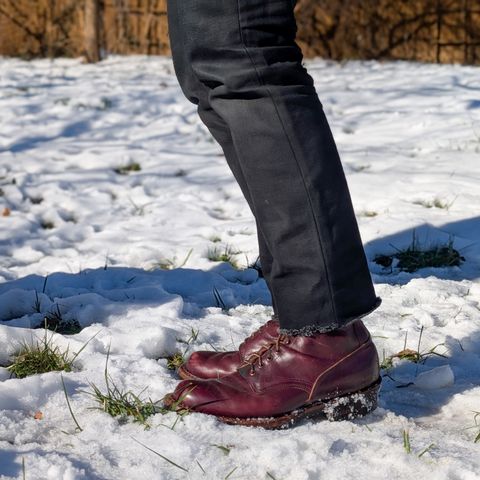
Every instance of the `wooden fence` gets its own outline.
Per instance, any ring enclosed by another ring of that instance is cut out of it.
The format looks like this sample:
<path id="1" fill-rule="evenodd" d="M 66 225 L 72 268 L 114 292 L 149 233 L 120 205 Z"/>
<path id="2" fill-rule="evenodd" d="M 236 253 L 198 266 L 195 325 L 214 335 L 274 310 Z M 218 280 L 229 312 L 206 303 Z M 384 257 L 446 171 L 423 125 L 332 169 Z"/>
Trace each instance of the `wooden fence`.
<path id="1" fill-rule="evenodd" d="M 455 62 L 467 64 L 480 64 L 480 0 L 299 0 L 298 21 L 299 25 L 298 40 L 307 56 L 318 55 L 339 60 L 347 58 L 390 59 L 402 59 L 435 62 Z"/>
<path id="2" fill-rule="evenodd" d="M 435 62 L 455 62 L 467 64 L 480 64 L 480 0 L 298 0 L 296 11 L 298 26 L 297 40 L 306 57 L 320 56 L 339 60 L 351 58 L 384 59 L 402 59 Z M 82 0 L 0 0 L 0 54 L 21 56 L 26 58 L 56 56 L 78 56 L 83 54 L 83 34 L 84 24 Z M 101 39 L 103 51 L 107 53 L 128 54 L 169 54 L 166 0 L 101 0 Z"/>

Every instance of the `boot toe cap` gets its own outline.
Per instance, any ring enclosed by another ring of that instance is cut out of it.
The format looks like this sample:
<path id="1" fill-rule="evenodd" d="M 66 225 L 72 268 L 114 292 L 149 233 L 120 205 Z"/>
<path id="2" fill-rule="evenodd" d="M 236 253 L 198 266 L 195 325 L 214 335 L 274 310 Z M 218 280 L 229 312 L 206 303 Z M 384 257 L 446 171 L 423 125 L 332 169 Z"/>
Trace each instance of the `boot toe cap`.
<path id="1" fill-rule="evenodd" d="M 183 378 L 200 379 L 204 379 L 219 378 L 229 374 L 234 371 L 239 361 L 236 357 L 236 353 L 232 352 L 231 353 L 227 352 L 221 353 L 206 351 L 198 351 L 192 353 L 186 363 L 181 368 L 179 372 Z"/>
<path id="2" fill-rule="evenodd" d="M 163 403 L 166 407 L 176 411 L 183 410 L 188 410 L 193 412 L 210 413 L 214 413 L 216 410 L 215 406 L 229 400 L 229 396 L 224 394 L 218 381 L 214 380 L 197 381 L 191 380 L 185 380 L 178 384 L 174 392 L 166 396 Z"/>

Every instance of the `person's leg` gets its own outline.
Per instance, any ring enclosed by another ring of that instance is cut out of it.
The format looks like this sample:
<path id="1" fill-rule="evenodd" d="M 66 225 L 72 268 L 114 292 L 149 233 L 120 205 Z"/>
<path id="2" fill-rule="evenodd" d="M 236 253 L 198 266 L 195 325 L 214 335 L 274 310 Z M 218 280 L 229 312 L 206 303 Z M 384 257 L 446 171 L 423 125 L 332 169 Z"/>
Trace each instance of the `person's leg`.
<path id="1" fill-rule="evenodd" d="M 280 324 L 288 334 L 279 332 L 278 323 L 268 322 L 249 344 L 248 353 L 212 354 L 207 359 L 196 355 L 198 377 L 180 382 L 174 392 L 164 397 L 164 405 L 169 408 L 212 414 L 227 423 L 267 427 L 287 426 L 300 419 L 322 413 L 332 420 L 347 419 L 366 414 L 376 407 L 380 381 L 378 355 L 369 333 L 359 318 L 378 306 L 371 281 L 345 179 L 334 142 L 310 77 L 301 64 L 302 55 L 294 40 L 296 27 L 293 11 L 294 0 L 169 0 L 169 8 L 180 21 L 175 25 L 186 33 L 173 50 L 181 71 L 187 64 L 194 76 L 178 77 L 185 92 L 194 102 L 197 88 L 190 85 L 198 81 L 208 90 L 207 101 L 199 113 L 207 124 L 223 126 L 212 130 L 226 152 L 233 147 L 235 161 L 259 227 L 273 260 L 269 286 L 275 299 Z M 177 42 L 179 38 L 174 31 L 172 41 Z"/>
<path id="2" fill-rule="evenodd" d="M 256 218 L 255 207 L 250 194 L 241 165 L 234 147 L 230 130 L 227 125 L 220 116 L 203 101 L 198 102 L 198 113 L 203 122 L 208 128 L 214 138 L 221 146 L 228 164 L 256 220 L 257 238 L 258 242 L 260 262 L 262 274 L 269 286 L 273 259 L 264 237 L 261 226 Z M 275 315 L 276 312 L 276 305 L 274 296 L 271 287 L 269 288 L 272 298 L 272 304 Z"/>
<path id="3" fill-rule="evenodd" d="M 207 124 L 213 117 L 229 128 L 215 135 L 226 153 L 232 147 L 229 158 L 235 158 L 258 225 L 272 259 L 269 285 L 281 326 L 285 332 L 309 334 L 334 330 L 372 311 L 380 304 L 375 295 L 344 174 L 332 135 L 314 87 L 313 80 L 302 65 L 302 52 L 295 42 L 296 26 L 292 0 L 169 0 L 169 15 L 176 15 L 177 22 L 169 26 L 174 58 L 177 57 L 180 84 L 191 101 L 198 92 L 196 85 L 199 81 L 207 90 L 208 107 L 203 110 L 203 119 Z"/>
<path id="4" fill-rule="evenodd" d="M 227 124 L 209 104 L 209 95 L 210 89 L 197 78 L 193 71 L 188 55 L 188 51 L 185 47 L 188 31 L 184 29 L 182 23 L 184 18 L 178 9 L 181 2 L 175 0 L 168 3 L 168 16 L 169 34 L 175 73 L 184 94 L 189 101 L 196 105 L 199 116 L 215 139 L 221 146 L 228 164 L 255 218 L 254 207 L 241 165 L 234 147 L 231 132 Z M 260 225 L 256 221 L 257 234 L 261 271 L 265 281 L 269 284 L 273 259 L 265 240 Z M 272 303 L 274 314 L 276 313 L 275 301 L 271 288 L 269 288 L 272 294 Z"/>

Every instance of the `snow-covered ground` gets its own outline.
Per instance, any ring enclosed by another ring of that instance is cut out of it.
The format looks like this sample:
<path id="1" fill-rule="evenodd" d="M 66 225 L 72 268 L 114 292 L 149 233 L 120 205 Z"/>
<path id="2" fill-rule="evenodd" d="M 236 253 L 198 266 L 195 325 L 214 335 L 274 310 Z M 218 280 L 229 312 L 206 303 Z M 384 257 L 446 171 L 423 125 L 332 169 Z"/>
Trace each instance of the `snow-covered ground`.
<path id="1" fill-rule="evenodd" d="M 184 349 L 193 329 L 199 333 L 189 349 L 230 349 L 271 316 L 269 293 L 254 269 L 241 269 L 257 259 L 255 223 L 218 147 L 198 118 L 194 106 L 182 96 L 169 58 L 113 57 L 94 67 L 73 60 L 40 61 L 0 60 L 0 479 L 23 478 L 22 461 L 27 479 L 225 479 L 397 479 L 472 480 L 480 478 L 480 443 L 476 443 L 475 412 L 480 410 L 480 68 L 399 63 L 307 61 L 341 152 L 377 292 L 383 299 L 383 306 L 365 319 L 383 359 L 406 348 L 416 349 L 422 327 L 420 353 L 433 349 L 444 356 L 426 354 L 424 364 L 395 359 L 382 384 L 379 409 L 361 420 L 338 422 L 306 422 L 290 430 L 274 431 L 222 425 L 213 418 L 191 413 L 175 424 L 175 413 L 150 417 L 150 430 L 131 422 L 123 423 L 98 410 L 88 394 L 90 381 L 104 389 L 104 367 L 110 345 L 109 373 L 118 386 L 157 401 L 178 382 L 165 357 Z M 91 339 L 78 358 L 74 372 L 63 374 L 73 412 L 83 430 L 78 432 L 67 406 L 59 372 L 12 379 L 5 368 L 20 343 L 42 337 L 42 317 L 58 309 L 65 321 L 78 321 L 84 330 L 74 335 L 54 334 L 53 343 L 74 352 Z M 376 254 L 388 254 L 411 243 L 413 231 L 422 245 L 452 240 L 466 260 L 461 267 L 421 270 L 413 274 L 385 270 L 372 261 Z M 233 248 L 241 270 L 208 260 L 207 250 Z M 181 470 L 139 444 L 137 440 L 187 470 Z M 123 175 L 116 170 L 137 164 L 141 169 Z M 222 310 L 214 298 L 216 288 L 229 311 Z M 405 431 L 410 437 L 411 453 L 404 448 Z"/>

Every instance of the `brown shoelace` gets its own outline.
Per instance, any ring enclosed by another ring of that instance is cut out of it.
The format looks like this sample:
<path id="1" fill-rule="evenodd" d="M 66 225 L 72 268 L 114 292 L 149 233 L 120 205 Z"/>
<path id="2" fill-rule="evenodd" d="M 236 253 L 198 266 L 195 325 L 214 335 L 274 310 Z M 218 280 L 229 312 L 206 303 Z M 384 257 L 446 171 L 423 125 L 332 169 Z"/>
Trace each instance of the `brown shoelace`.
<path id="1" fill-rule="evenodd" d="M 255 364 L 258 368 L 262 368 L 263 364 L 263 359 L 268 352 L 267 359 L 272 359 L 272 348 L 278 353 L 282 344 L 286 345 L 290 343 L 290 338 L 284 334 L 280 334 L 275 340 L 268 343 L 263 346 L 258 350 L 254 352 L 244 361 L 240 367 L 250 366 L 250 371 L 249 373 L 252 377 L 255 373 Z"/>
<path id="2" fill-rule="evenodd" d="M 253 332 L 245 339 L 242 342 L 239 346 L 238 349 L 240 349 L 255 335 L 260 333 L 265 330 L 268 325 L 277 320 L 275 316 L 273 316 L 272 319 L 267 322 L 263 325 L 257 330 Z"/>

